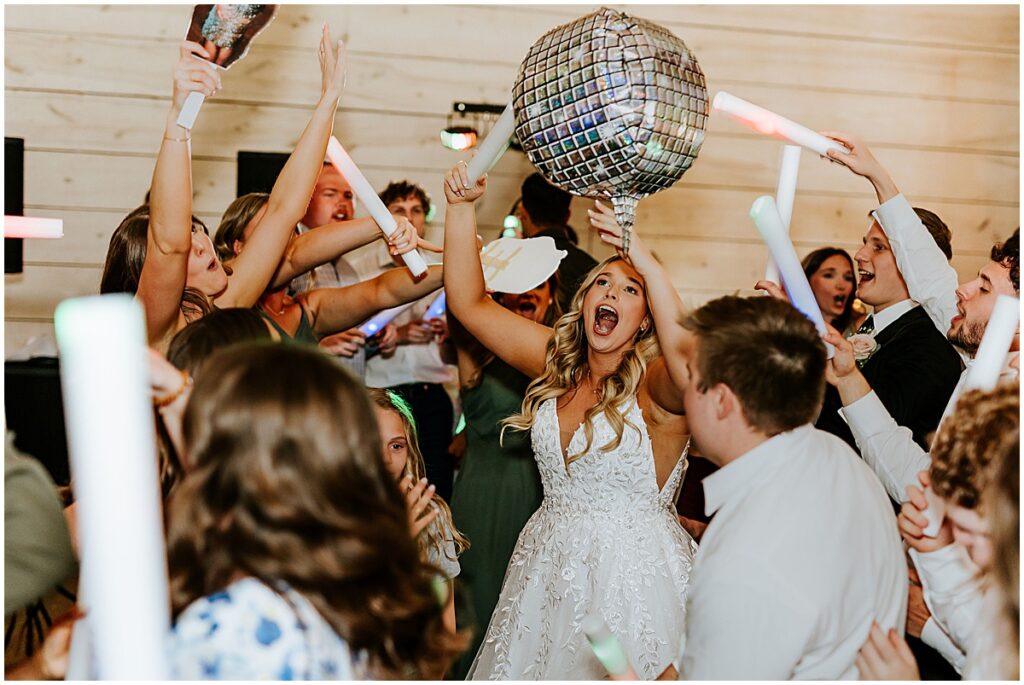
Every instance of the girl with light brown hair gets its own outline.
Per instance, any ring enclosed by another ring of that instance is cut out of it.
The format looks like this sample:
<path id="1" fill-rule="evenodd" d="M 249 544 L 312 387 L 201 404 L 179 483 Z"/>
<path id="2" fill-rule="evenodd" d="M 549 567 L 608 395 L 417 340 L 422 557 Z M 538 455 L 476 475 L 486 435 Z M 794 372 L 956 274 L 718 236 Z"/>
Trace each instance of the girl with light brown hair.
<path id="1" fill-rule="evenodd" d="M 680 524 L 673 505 L 686 468 L 687 428 L 681 398 L 685 378 L 673 377 L 664 355 L 680 355 L 682 329 L 677 324 L 684 307 L 664 270 L 635 234 L 628 254 L 623 252 L 621 232 L 610 209 L 599 204 L 589 217 L 603 240 L 620 252 L 596 266 L 584 279 L 567 312 L 551 328 L 508 311 L 487 295 L 475 240 L 476 224 L 473 202 L 484 193 L 485 180 L 469 185 L 465 163 L 460 162 L 446 177 L 445 283 L 449 309 L 478 341 L 505 362 L 533 379 L 519 413 L 504 421 L 509 430 L 530 431 L 544 489 L 544 501 L 522 531 L 508 567 L 501 595 L 469 678 L 528 679 L 601 679 L 606 674 L 587 644 L 581 627 L 588 614 L 602 618 L 633 660 L 641 679 L 674 675 L 677 640 L 684 628 L 686 590 L 696 544 Z"/>
<path id="2" fill-rule="evenodd" d="M 442 608 L 434 592 L 433 569 L 423 561 L 411 533 L 404 499 L 385 468 L 371 404 L 358 381 L 320 352 L 276 344 L 229 348 L 214 354 L 203 366 L 185 412 L 183 432 L 190 470 L 170 499 L 167 516 L 169 569 L 174 630 L 172 654 L 177 679 L 417 679 L 443 672 L 462 648 L 461 639 L 444 626 Z"/>

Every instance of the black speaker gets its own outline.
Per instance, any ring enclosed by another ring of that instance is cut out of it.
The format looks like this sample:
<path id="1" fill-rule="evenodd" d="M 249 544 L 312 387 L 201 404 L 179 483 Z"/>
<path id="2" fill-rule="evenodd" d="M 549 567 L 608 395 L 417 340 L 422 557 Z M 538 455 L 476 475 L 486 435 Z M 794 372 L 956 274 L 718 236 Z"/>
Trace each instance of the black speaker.
<path id="1" fill-rule="evenodd" d="M 70 479 L 59 366 L 59 359 L 51 357 L 38 357 L 25 361 L 5 361 L 5 412 L 8 429 L 14 433 L 14 444 L 21 451 L 37 459 L 46 467 L 54 481 L 59 485 L 67 485 Z"/>
<path id="2" fill-rule="evenodd" d="M 4 165 L 5 169 L 5 192 L 4 215 L 20 216 L 24 215 L 23 206 L 24 172 L 24 139 L 5 137 Z M 23 273 L 23 240 L 19 238 L 5 238 L 5 273 Z"/>
<path id="3" fill-rule="evenodd" d="M 251 192 L 261 192 L 270 193 L 290 154 L 283 153 L 239 151 L 237 158 L 237 177 L 236 198 Z"/>

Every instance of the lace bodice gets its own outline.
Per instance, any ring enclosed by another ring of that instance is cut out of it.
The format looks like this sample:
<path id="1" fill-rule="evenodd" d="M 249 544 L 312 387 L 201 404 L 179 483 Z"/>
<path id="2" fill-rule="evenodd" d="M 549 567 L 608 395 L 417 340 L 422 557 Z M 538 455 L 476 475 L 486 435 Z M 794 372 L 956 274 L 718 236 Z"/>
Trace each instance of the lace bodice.
<path id="1" fill-rule="evenodd" d="M 634 399 L 625 414 L 627 422 L 619 447 L 608 451 L 601 451 L 601 447 L 614 439 L 614 432 L 602 413 L 593 420 L 594 438 L 588 452 L 570 463 L 567 470 L 561 448 L 560 432 L 555 399 L 543 403 L 538 411 L 532 431 L 532 441 L 543 484 L 546 504 L 566 513 L 585 512 L 589 515 L 604 515 L 622 519 L 651 514 L 656 510 L 673 507 L 687 464 L 685 451 L 663 487 L 659 492 L 651 442 L 640 407 Z M 573 435 L 568 448 L 569 454 L 577 454 L 586 444 L 582 424 Z"/>

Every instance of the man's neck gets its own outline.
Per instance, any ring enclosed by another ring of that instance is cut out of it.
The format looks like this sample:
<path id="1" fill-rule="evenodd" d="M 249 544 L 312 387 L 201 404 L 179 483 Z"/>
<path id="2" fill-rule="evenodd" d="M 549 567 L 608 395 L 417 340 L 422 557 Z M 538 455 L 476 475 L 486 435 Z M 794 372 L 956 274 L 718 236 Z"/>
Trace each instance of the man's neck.
<path id="1" fill-rule="evenodd" d="M 727 436 L 725 444 L 720 446 L 714 455 L 707 454 L 703 455 L 720 468 L 742 457 L 768 440 L 772 437 L 745 424 L 739 427 L 731 426 L 723 427 L 720 435 Z"/>
<path id="2" fill-rule="evenodd" d="M 882 304 L 873 305 L 873 313 L 878 314 L 889 308 L 906 300 L 910 299 L 909 293 L 904 293 L 894 299 L 889 300 Z"/>

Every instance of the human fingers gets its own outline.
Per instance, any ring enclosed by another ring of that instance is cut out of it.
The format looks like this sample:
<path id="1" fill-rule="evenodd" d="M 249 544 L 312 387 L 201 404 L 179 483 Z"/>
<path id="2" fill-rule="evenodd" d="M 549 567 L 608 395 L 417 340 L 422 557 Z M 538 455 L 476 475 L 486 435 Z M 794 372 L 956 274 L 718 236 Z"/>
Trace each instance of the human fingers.
<path id="1" fill-rule="evenodd" d="M 417 247 L 431 252 L 438 253 L 443 253 L 443 247 L 435 244 L 431 242 L 425 240 L 421 238 L 417 238 Z"/>
<path id="2" fill-rule="evenodd" d="M 907 491 L 909 503 L 913 505 L 918 511 L 922 512 L 928 508 L 928 502 L 922 490 L 912 486 L 908 486 Z"/>
<path id="3" fill-rule="evenodd" d="M 923 487 L 929 487 L 931 483 L 930 473 L 926 470 L 922 470 L 918 475 L 919 482 L 921 483 Z"/>
<path id="4" fill-rule="evenodd" d="M 925 526 L 920 525 L 901 512 L 897 519 L 898 527 L 902 537 L 908 540 L 919 541 L 923 536 L 923 531 Z"/>
<path id="5" fill-rule="evenodd" d="M 208 50 L 203 46 L 197 42 L 185 40 L 180 45 L 179 54 L 182 59 L 194 54 L 203 58 L 209 60 L 211 56 Z"/>

